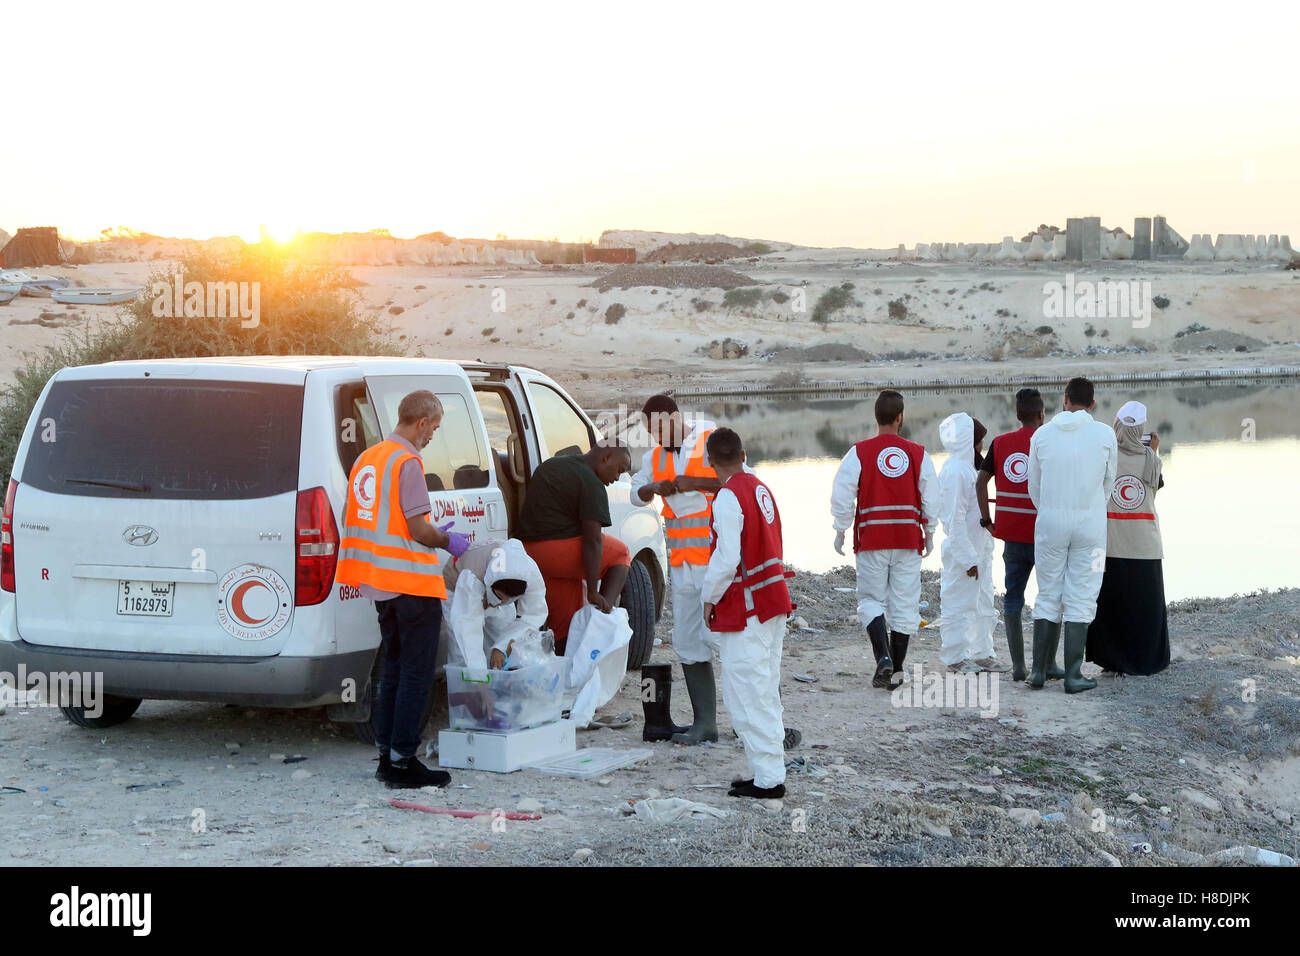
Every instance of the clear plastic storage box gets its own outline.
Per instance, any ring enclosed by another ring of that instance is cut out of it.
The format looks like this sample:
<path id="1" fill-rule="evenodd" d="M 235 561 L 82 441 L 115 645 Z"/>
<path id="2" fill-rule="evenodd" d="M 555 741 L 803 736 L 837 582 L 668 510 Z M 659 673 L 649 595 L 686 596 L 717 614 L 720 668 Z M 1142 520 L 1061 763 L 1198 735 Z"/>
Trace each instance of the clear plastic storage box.
<path id="1" fill-rule="evenodd" d="M 557 657 L 545 663 L 510 671 L 477 669 L 453 664 L 446 666 L 450 726 L 454 729 L 473 729 L 502 732 L 538 726 L 561 719 L 564 700 L 565 678 L 568 662 L 563 658 Z"/>

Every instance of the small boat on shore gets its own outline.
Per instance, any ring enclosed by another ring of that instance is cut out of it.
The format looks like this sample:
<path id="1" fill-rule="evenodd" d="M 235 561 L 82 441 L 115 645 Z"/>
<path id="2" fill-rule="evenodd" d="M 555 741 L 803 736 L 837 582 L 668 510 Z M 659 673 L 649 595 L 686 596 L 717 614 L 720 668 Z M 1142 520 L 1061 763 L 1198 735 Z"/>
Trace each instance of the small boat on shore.
<path id="1" fill-rule="evenodd" d="M 20 294 L 21 290 L 21 285 L 17 284 L 5 284 L 0 286 L 0 305 L 6 304 Z"/>
<path id="2" fill-rule="evenodd" d="M 119 304 L 131 301 L 138 297 L 141 290 L 137 288 L 70 288 L 53 291 L 51 295 L 53 301 L 63 304 L 94 305 L 108 305 Z"/>
<path id="3" fill-rule="evenodd" d="M 28 281 L 22 282 L 22 294 L 34 297 L 50 297 L 54 291 L 68 288 L 71 284 L 67 279 L 45 276 Z"/>

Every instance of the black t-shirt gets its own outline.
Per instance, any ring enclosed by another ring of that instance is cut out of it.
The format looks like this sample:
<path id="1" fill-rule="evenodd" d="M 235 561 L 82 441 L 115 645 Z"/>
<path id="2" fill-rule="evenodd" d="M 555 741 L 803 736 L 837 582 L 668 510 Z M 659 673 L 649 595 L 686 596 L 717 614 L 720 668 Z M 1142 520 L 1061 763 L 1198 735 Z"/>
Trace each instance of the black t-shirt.
<path id="1" fill-rule="evenodd" d="M 582 534 L 581 522 L 585 520 L 598 521 L 603 528 L 612 525 L 606 488 L 582 454 L 554 456 L 540 465 L 529 483 L 516 537 L 524 541 L 539 541 L 572 538 Z"/>

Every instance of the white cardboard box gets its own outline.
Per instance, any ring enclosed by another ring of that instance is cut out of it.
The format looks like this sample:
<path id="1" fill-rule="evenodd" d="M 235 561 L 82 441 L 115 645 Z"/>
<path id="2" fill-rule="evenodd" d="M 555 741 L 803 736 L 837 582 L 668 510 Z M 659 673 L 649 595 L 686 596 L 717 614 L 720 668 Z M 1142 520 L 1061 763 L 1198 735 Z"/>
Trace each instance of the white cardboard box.
<path id="1" fill-rule="evenodd" d="M 439 732 L 439 766 L 444 767 L 506 773 L 515 771 L 528 764 L 576 751 L 575 725 L 566 719 L 533 728 L 507 732 L 444 729 Z"/>

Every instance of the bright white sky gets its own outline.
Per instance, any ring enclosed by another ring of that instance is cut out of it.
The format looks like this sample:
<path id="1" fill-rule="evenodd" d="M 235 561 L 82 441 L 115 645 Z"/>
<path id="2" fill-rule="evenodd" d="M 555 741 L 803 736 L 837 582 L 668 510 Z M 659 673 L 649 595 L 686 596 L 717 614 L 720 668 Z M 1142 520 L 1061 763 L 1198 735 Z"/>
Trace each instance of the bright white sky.
<path id="1" fill-rule="evenodd" d="M 1134 215 L 1165 214 L 1179 232 L 1300 233 L 1300 73 L 1295 69 L 1300 7 L 1295 3 L 998 2 L 864 4 L 675 2 L 462 3 L 101 2 L 6 5 L 0 63 L 10 93 L 0 140 L 0 228 L 56 224 L 66 236 L 87 237 L 119 225 L 172 236 L 256 235 L 261 222 L 276 232 L 387 229 L 403 237 L 437 229 L 461 237 L 593 238 L 606 228 L 712 232 L 825 246 L 992 240 L 1081 214 L 1130 229 Z"/>

